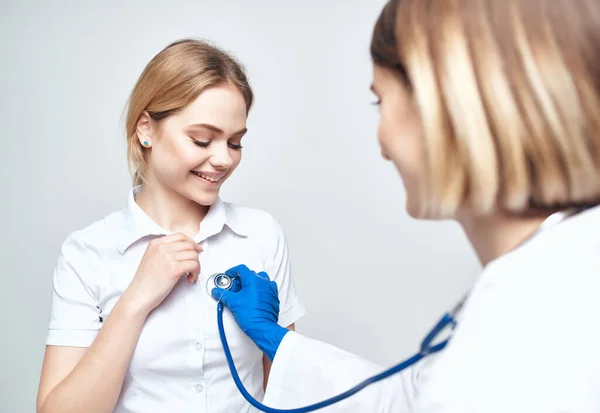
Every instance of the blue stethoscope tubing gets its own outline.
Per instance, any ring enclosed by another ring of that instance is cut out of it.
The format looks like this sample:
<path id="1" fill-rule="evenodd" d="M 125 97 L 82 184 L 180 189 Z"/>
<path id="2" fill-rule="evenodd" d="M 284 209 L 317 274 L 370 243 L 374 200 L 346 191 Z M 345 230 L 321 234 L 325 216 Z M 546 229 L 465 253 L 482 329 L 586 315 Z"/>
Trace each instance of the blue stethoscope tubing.
<path id="1" fill-rule="evenodd" d="M 352 396 L 370 385 L 385 379 L 392 375 L 400 372 L 413 365 L 428 355 L 438 352 L 445 348 L 449 341 L 449 338 L 437 344 L 433 345 L 432 344 L 438 334 L 448 327 L 454 329 L 457 323 L 455 319 L 455 315 L 462 305 L 462 302 L 449 313 L 446 313 L 421 343 L 420 352 L 392 367 L 380 373 L 365 380 L 348 390 L 338 395 L 314 404 L 303 407 L 288 409 L 277 409 L 266 406 L 254 399 L 247 391 L 241 381 L 235 366 L 225 334 L 223 320 L 223 314 L 224 308 L 222 303 L 218 301 L 217 308 L 217 318 L 219 334 L 230 372 L 238 389 L 243 396 L 251 405 L 260 410 L 267 413 L 306 413 L 318 410 L 336 403 Z"/>

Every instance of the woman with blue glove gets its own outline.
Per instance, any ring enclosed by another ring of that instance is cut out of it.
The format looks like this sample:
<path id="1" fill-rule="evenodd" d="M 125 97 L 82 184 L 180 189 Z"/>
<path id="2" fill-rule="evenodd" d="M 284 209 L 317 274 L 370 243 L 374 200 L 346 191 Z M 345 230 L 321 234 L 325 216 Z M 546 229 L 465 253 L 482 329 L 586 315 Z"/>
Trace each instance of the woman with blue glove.
<path id="1" fill-rule="evenodd" d="M 600 331 L 597 327 L 600 310 L 600 58 L 600 3 L 596 0 L 390 0 L 376 23 L 372 40 L 373 92 L 380 98 L 379 140 L 384 158 L 393 162 L 401 175 L 407 195 L 407 212 L 417 219 L 456 219 L 463 229 L 485 268 L 464 301 L 450 343 L 437 355 L 322 411 L 335 412 L 582 412 L 600 412 Z M 278 326 L 278 292 L 266 273 L 255 274 L 250 267 L 238 266 L 226 272 L 240 280 L 240 291 L 213 290 L 213 296 L 228 307 L 241 328 L 273 362 L 264 404 L 280 408 L 295 408 L 328 398 L 383 369 L 354 355 Z"/>

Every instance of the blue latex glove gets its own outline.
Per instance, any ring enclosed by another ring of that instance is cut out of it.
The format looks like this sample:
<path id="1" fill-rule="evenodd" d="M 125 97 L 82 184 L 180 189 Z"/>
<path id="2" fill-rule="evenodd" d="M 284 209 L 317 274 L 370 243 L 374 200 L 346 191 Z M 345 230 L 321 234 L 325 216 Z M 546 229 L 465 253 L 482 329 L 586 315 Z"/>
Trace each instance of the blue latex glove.
<path id="1" fill-rule="evenodd" d="M 214 287 L 211 292 L 213 297 L 227 306 L 241 329 L 272 362 L 277 350 L 284 336 L 289 330 L 278 325 L 279 307 L 278 289 L 276 283 L 270 280 L 269 276 L 264 272 L 255 273 L 243 264 L 230 269 L 224 272 L 229 276 L 236 277 L 241 285 L 228 291 Z"/>

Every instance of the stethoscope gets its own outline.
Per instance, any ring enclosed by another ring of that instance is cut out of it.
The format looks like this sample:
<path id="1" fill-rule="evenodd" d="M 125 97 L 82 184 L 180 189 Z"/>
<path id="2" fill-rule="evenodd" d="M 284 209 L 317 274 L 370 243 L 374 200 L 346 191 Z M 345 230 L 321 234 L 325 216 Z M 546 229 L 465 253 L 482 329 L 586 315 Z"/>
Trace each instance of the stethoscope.
<path id="1" fill-rule="evenodd" d="M 444 349 L 451 338 L 452 333 L 457 325 L 457 317 L 466 300 L 466 296 L 450 311 L 446 312 L 421 343 L 419 352 L 409 358 L 386 370 L 361 382 L 352 388 L 338 395 L 311 405 L 292 409 L 277 409 L 266 406 L 254 399 L 247 391 L 241 381 L 235 367 L 225 334 L 223 322 L 223 303 L 217 302 L 217 319 L 220 338 L 231 374 L 238 389 L 245 399 L 254 407 L 264 412 L 271 413 L 308 413 L 329 406 L 352 396 L 370 385 L 385 379 L 410 367 L 429 355 L 436 353 Z M 556 212 L 544 220 L 536 232 L 520 244 L 530 240 L 541 232 L 588 208 L 580 208 L 571 210 Z M 218 273 L 209 277 L 207 281 L 207 290 L 210 296 L 214 287 L 230 290 L 234 286 L 235 278 L 223 273 Z M 448 337 L 434 344 L 443 331 L 449 333 Z"/>

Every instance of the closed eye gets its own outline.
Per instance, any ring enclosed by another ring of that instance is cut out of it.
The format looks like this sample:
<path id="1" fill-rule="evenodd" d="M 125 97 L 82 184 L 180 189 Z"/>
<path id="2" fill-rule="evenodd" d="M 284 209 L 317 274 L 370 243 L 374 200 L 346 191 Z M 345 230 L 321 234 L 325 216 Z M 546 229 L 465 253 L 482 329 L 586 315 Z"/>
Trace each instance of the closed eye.
<path id="1" fill-rule="evenodd" d="M 193 138 L 193 143 L 198 146 L 204 148 L 208 147 L 210 145 L 211 141 L 201 141 L 194 139 Z M 235 144 L 230 142 L 228 142 L 228 147 L 235 150 L 239 150 L 243 148 L 243 146 L 239 144 Z"/>
<path id="2" fill-rule="evenodd" d="M 195 145 L 199 146 L 204 148 L 209 146 L 210 142 L 211 141 L 202 141 L 196 140 L 194 139 L 193 141 Z"/>

